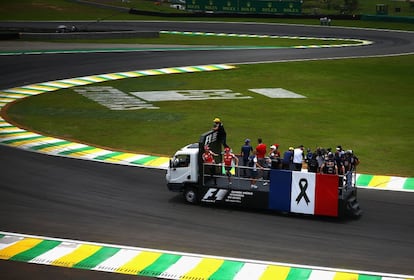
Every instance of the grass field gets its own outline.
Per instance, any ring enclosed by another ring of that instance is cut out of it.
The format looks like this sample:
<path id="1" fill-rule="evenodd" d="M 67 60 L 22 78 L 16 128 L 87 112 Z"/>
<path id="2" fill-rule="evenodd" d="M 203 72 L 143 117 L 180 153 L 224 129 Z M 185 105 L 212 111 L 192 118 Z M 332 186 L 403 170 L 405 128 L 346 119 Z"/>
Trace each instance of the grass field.
<path id="1" fill-rule="evenodd" d="M 235 100 L 174 101 L 154 102 L 160 110 L 112 111 L 78 94 L 72 88 L 30 98 L 10 107 L 7 113 L 13 120 L 45 133 L 123 150 L 165 155 L 169 156 L 177 149 L 186 144 L 197 141 L 200 134 L 210 129 L 214 117 L 221 116 L 228 133 L 228 141 L 236 153 L 246 137 L 254 140 L 261 136 L 267 144 L 279 143 L 282 150 L 302 144 L 312 149 L 321 146 L 326 148 L 341 145 L 347 149 L 353 149 L 362 161 L 359 171 L 364 173 L 408 176 L 413 177 L 411 152 L 414 152 L 411 145 L 414 141 L 414 122 L 412 89 L 414 85 L 411 75 L 414 55 L 399 57 L 280 63 L 238 66 L 235 70 L 215 72 L 143 77 L 99 84 L 99 86 L 110 86 L 127 93 L 154 90 L 227 89 L 254 98 Z M 250 88 L 282 88 L 308 97 L 303 99 L 272 99 L 250 92 Z"/>
<path id="2" fill-rule="evenodd" d="M 155 102 L 158 110 L 112 111 L 76 93 L 73 88 L 30 98 L 11 106 L 7 113 L 13 121 L 46 134 L 83 141 L 89 143 L 129 151 L 170 156 L 178 148 L 188 143 L 197 141 L 200 134 L 211 128 L 213 118 L 217 116 L 222 118 L 229 135 L 229 143 L 237 153 L 245 137 L 253 138 L 253 145 L 257 137 L 262 137 L 267 144 L 279 143 L 282 150 L 301 144 L 313 149 L 319 146 L 327 148 L 341 145 L 346 149 L 353 149 L 362 161 L 358 172 L 372 174 L 397 175 L 414 177 L 412 157 L 414 138 L 414 99 L 411 94 L 414 84 L 412 77 L 414 59 L 414 55 L 397 57 L 337 60 L 248 65 L 241 65 L 235 70 L 215 72 L 146 77 L 103 83 L 98 86 L 110 86 L 127 93 L 135 91 L 154 90 L 227 89 L 253 98 L 242 100 Z M 93 8 L 61 0 L 51 1 L 10 1 L 0 7 L 1 19 L 132 19 L 143 19 L 128 14 Z M 272 99 L 250 92 L 250 88 L 283 88 L 308 97 L 303 99 Z M 222 45 L 253 45 L 268 44 L 240 40 L 221 42 L 209 39 L 201 44 Z M 161 43 L 170 44 L 191 44 L 191 39 L 184 42 L 173 36 Z M 398 24 L 373 22 L 373 27 L 386 28 L 397 28 Z M 367 23 L 346 21 L 347 25 L 356 24 L 363 27 Z M 414 25 L 407 24 L 401 27 L 412 31 Z M 291 41 L 283 44 L 296 44 Z"/>

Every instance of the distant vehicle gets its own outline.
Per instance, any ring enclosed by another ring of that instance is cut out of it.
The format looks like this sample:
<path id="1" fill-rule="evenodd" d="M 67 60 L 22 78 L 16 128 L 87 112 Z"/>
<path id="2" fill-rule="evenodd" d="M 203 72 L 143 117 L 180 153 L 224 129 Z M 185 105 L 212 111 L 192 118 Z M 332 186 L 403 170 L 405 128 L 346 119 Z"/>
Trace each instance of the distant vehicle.
<path id="1" fill-rule="evenodd" d="M 253 167 L 238 166 L 233 168 L 232 183 L 230 185 L 221 163 L 221 143 L 217 140 L 217 131 L 210 131 L 201 135 L 199 142 L 188 145 L 177 151 L 171 160 L 166 174 L 167 186 L 170 191 L 183 193 L 185 201 L 192 204 L 231 205 L 256 209 L 265 209 L 285 213 L 295 213 L 324 216 L 339 217 L 358 217 L 362 215 L 362 211 L 357 201 L 356 174 L 354 170 L 343 176 L 267 168 L 260 170 L 262 176 L 255 184 L 257 188 L 251 188 L 251 178 L 244 175 L 246 170 L 248 175 Z M 218 155 L 216 164 L 206 164 L 201 160 L 205 145 Z"/>
<path id="2" fill-rule="evenodd" d="M 65 25 L 58 25 L 56 29 L 56 33 L 63 33 L 72 32 L 76 32 L 77 30 L 76 26 L 72 25 L 74 26 L 69 27 Z"/>

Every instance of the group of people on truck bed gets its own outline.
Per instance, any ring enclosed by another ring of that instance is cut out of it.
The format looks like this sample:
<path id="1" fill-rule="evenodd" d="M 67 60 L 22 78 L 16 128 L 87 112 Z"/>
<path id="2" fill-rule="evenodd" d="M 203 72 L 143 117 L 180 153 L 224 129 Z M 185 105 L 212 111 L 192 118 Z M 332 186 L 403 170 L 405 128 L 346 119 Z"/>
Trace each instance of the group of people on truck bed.
<path id="1" fill-rule="evenodd" d="M 319 147 L 314 151 L 308 148 L 305 155 L 303 144 L 295 148 L 291 147 L 282 154 L 280 153 L 278 144 L 274 144 L 270 146 L 270 152 L 268 153 L 266 144 L 264 144 L 261 138 L 258 138 L 256 147 L 253 149 L 250 139 L 246 139 L 244 144 L 241 148 L 240 155 L 236 156 L 232 153 L 230 148 L 227 144 L 226 139 L 226 133 L 223 124 L 219 118 L 214 118 L 213 130 L 218 131 L 218 138 L 225 150 L 223 158 L 223 163 L 226 167 L 227 174 L 230 178 L 230 167 L 233 163 L 239 165 L 239 157 L 243 167 L 252 167 L 253 178 L 257 168 L 266 168 L 292 170 L 297 171 L 301 171 L 303 167 L 303 163 L 306 163 L 308 172 L 343 175 L 350 171 L 354 170 L 359 163 L 358 157 L 354 154 L 352 150 L 344 150 L 339 144 L 334 152 L 330 147 L 326 149 Z M 212 151 L 207 152 L 211 155 Z"/>
<path id="2" fill-rule="evenodd" d="M 256 157 L 259 166 L 264 168 L 281 169 L 299 171 L 303 169 L 305 162 L 308 172 L 343 175 L 350 171 L 354 170 L 359 163 L 358 157 L 354 154 L 352 150 L 344 150 L 339 144 L 333 152 L 331 148 L 327 148 L 327 149 L 319 147 L 314 151 L 307 149 L 306 155 L 305 153 L 303 144 L 295 148 L 291 147 L 282 154 L 279 150 L 279 145 L 275 144 L 271 145 L 269 154 L 267 151 L 267 147 L 260 137 L 257 141 L 258 143 L 254 150 L 250 143 L 250 139 L 246 139 L 244 144 L 241 148 L 240 153 L 240 157 L 243 163 L 243 166 L 247 166 L 251 165 L 252 157 Z"/>

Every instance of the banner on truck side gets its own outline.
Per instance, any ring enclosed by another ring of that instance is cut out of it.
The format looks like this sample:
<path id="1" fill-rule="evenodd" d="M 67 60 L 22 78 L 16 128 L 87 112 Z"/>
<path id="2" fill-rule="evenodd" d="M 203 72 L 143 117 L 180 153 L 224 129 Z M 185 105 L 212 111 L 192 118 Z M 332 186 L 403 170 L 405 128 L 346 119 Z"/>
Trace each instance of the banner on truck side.
<path id="1" fill-rule="evenodd" d="M 306 214 L 332 216 L 338 216 L 338 187 L 339 177 L 336 175 L 331 175 L 284 170 L 271 170 L 271 176 L 269 194 L 269 208 L 275 210 L 286 212 L 301 213 Z"/>

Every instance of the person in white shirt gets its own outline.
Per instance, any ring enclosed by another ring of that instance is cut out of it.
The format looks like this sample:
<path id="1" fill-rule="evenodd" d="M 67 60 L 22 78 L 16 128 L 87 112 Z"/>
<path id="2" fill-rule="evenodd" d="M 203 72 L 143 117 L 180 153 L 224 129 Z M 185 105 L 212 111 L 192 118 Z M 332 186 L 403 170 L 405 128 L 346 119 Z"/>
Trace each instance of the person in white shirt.
<path id="1" fill-rule="evenodd" d="M 303 153 L 304 148 L 303 145 L 300 145 L 300 146 L 294 149 L 293 160 L 294 171 L 301 171 L 302 167 L 302 165 L 304 158 L 304 151 Z"/>

